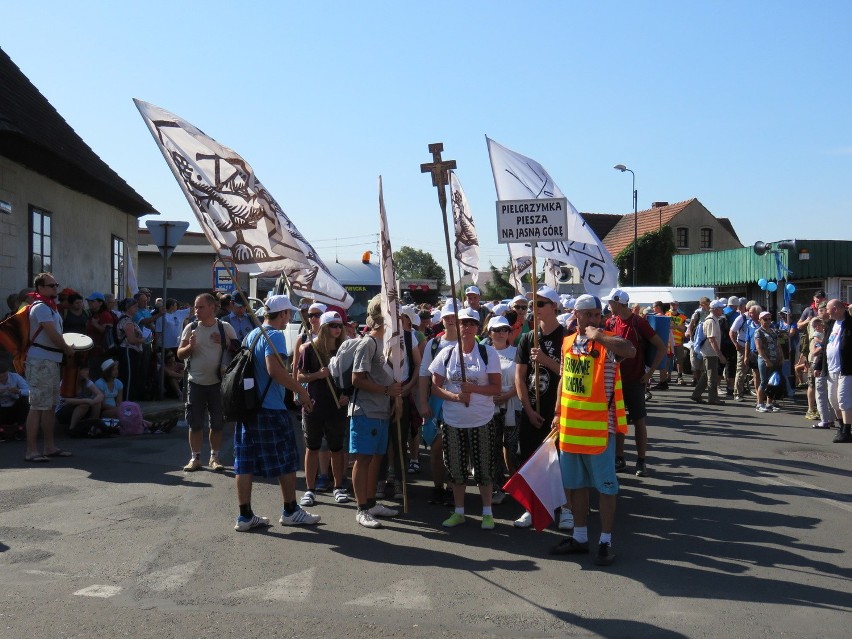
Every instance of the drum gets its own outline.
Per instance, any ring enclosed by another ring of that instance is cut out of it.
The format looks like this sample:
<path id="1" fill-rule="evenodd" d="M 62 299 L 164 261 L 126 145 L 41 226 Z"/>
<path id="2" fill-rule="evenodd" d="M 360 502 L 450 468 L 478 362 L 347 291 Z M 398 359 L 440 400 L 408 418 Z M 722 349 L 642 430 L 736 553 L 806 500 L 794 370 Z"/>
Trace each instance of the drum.
<path id="1" fill-rule="evenodd" d="M 72 347 L 76 351 L 78 352 L 90 350 L 94 344 L 92 339 L 88 335 L 70 332 L 63 334 L 63 338 L 66 344 Z"/>
<path id="2" fill-rule="evenodd" d="M 69 332 L 62 335 L 66 344 L 74 349 L 75 353 L 73 357 L 66 357 L 64 360 L 60 390 L 60 395 L 67 398 L 74 397 L 76 393 L 78 380 L 78 369 L 87 366 L 87 353 L 93 346 L 93 340 L 85 334 Z"/>

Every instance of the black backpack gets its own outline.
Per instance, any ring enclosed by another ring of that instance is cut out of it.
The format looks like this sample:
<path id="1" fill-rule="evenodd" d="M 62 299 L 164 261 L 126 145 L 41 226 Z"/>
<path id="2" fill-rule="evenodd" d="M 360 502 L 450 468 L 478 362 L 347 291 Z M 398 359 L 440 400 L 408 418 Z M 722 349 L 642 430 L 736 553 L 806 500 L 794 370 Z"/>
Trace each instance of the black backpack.
<path id="1" fill-rule="evenodd" d="M 263 327 L 248 346 L 244 342 L 226 369 L 221 381 L 221 392 L 224 418 L 228 421 L 246 422 L 255 416 L 262 405 L 272 382 L 271 375 L 262 394 L 258 399 L 258 390 L 254 383 L 255 379 L 256 361 L 254 350 L 257 343 L 263 336 Z M 252 380 L 247 389 L 246 385 L 247 380 Z"/>

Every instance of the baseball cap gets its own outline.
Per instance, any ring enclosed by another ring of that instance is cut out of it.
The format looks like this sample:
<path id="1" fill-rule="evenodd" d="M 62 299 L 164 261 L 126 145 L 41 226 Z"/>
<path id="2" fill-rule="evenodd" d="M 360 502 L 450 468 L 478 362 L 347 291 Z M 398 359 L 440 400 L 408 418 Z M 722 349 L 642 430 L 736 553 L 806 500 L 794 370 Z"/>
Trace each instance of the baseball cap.
<path id="1" fill-rule="evenodd" d="M 93 292 L 85 299 L 88 301 L 94 301 L 96 300 L 105 301 L 105 298 L 103 294 L 99 292 Z"/>
<path id="2" fill-rule="evenodd" d="M 629 295 L 625 291 L 616 288 L 612 290 L 610 294 L 605 298 L 609 302 L 614 302 L 627 305 L 629 302 Z"/>
<path id="3" fill-rule="evenodd" d="M 458 311 L 457 315 L 459 322 L 466 319 L 475 321 L 479 324 L 481 324 L 481 319 L 478 312 L 472 309 L 468 308 L 463 308 Z"/>
<path id="4" fill-rule="evenodd" d="M 725 308 L 726 304 L 726 303 L 721 300 L 714 300 L 709 305 L 711 309 L 721 309 Z"/>
<path id="5" fill-rule="evenodd" d="M 546 285 L 539 288 L 535 293 L 536 297 L 542 297 L 546 299 L 556 305 L 559 305 L 560 302 L 558 293 L 554 289 Z"/>
<path id="6" fill-rule="evenodd" d="M 595 309 L 600 310 L 602 306 L 599 298 L 588 294 L 584 294 L 575 299 L 574 310 L 588 310 Z"/>
<path id="7" fill-rule="evenodd" d="M 491 330 L 500 327 L 511 328 L 510 324 L 506 318 L 502 316 L 493 316 L 489 321 L 486 328 L 490 331 Z"/>
<path id="8" fill-rule="evenodd" d="M 106 359 L 101 365 L 101 370 L 105 372 L 105 371 L 109 370 L 112 366 L 116 365 L 117 363 L 115 360 L 111 359 Z"/>
<path id="9" fill-rule="evenodd" d="M 814 295 L 815 298 L 825 298 L 826 296 L 826 294 L 824 290 L 818 290 Z"/>
<path id="10" fill-rule="evenodd" d="M 402 314 L 408 317 L 411 321 L 412 327 L 416 327 L 420 325 L 420 318 L 418 314 L 415 309 L 410 307 L 402 308 Z"/>
<path id="11" fill-rule="evenodd" d="M 771 313 L 767 311 L 764 311 L 759 314 L 759 319 L 761 319 L 761 320 L 766 317 L 771 317 Z"/>
<path id="12" fill-rule="evenodd" d="M 481 295 L 480 289 L 477 286 L 474 285 L 467 287 L 464 294 L 466 295 L 470 294 Z"/>
<path id="13" fill-rule="evenodd" d="M 492 313 L 496 316 L 501 316 L 507 311 L 511 309 L 508 304 L 501 303 L 493 306 Z"/>
<path id="14" fill-rule="evenodd" d="M 442 316 L 442 311 L 439 309 L 435 309 L 437 310 L 434 310 L 431 316 L 431 320 L 432 324 L 438 324 L 441 322 L 443 315 Z"/>
<path id="15" fill-rule="evenodd" d="M 309 312 L 314 311 L 318 311 L 321 313 L 325 313 L 327 310 L 327 306 L 321 303 L 312 303 L 309 308 Z"/>
<path id="16" fill-rule="evenodd" d="M 138 306 L 139 302 L 133 297 L 126 298 L 120 303 L 119 308 L 123 311 L 125 311 L 132 306 Z"/>
<path id="17" fill-rule="evenodd" d="M 440 318 L 443 318 L 447 316 L 453 315 L 456 311 L 458 305 L 453 301 L 448 301 L 440 311 Z"/>
<path id="18" fill-rule="evenodd" d="M 511 306 L 515 306 L 518 302 L 522 302 L 525 304 L 523 305 L 528 305 L 529 301 L 525 296 L 521 295 L 517 295 L 511 299 Z"/>
<path id="19" fill-rule="evenodd" d="M 727 305 L 733 306 L 737 306 L 740 304 L 739 300 L 741 299 L 737 296 L 730 296 L 727 301 Z"/>
<path id="20" fill-rule="evenodd" d="M 779 311 L 779 313 L 789 314 L 790 312 L 788 307 L 782 307 Z"/>
<path id="21" fill-rule="evenodd" d="M 740 296 L 738 305 L 741 306 L 745 305 L 748 301 L 747 298 L 743 297 L 741 297 Z"/>
<path id="22" fill-rule="evenodd" d="M 343 321 L 339 313 L 335 311 L 329 311 L 323 313 L 320 318 L 320 326 L 331 323 L 338 323 L 342 324 Z"/>
<path id="23" fill-rule="evenodd" d="M 283 295 L 275 295 L 267 297 L 264 304 L 270 313 L 275 313 L 289 310 L 290 311 L 296 310 L 287 296 Z"/>

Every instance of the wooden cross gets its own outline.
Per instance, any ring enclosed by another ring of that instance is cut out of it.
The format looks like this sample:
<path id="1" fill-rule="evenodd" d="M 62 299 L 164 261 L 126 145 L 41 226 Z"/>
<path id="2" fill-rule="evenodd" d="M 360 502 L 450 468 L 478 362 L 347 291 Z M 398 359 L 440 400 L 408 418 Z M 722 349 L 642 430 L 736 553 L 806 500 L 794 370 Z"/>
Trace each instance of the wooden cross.
<path id="1" fill-rule="evenodd" d="M 433 162 L 421 164 L 421 173 L 431 173 L 433 186 L 439 189 L 439 199 L 442 204 L 442 210 L 446 205 L 446 196 L 444 188 L 449 182 L 448 171 L 456 168 L 456 160 L 445 160 L 440 159 L 443 148 L 443 143 L 434 143 L 428 145 L 428 150 L 433 156 Z"/>

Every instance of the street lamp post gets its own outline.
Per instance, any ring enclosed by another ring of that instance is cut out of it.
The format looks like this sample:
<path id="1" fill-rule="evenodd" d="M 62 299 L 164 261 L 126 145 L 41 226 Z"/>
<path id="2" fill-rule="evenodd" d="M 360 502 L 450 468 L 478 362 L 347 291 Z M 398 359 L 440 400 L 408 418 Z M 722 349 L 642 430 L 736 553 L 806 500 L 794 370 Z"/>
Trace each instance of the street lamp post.
<path id="1" fill-rule="evenodd" d="M 633 191 L 634 219 L 634 238 L 633 261 L 633 286 L 637 286 L 637 267 L 638 245 L 638 193 L 635 184 L 635 173 L 624 165 L 622 164 L 616 164 L 613 168 L 622 172 L 630 172 L 632 176 Z"/>

